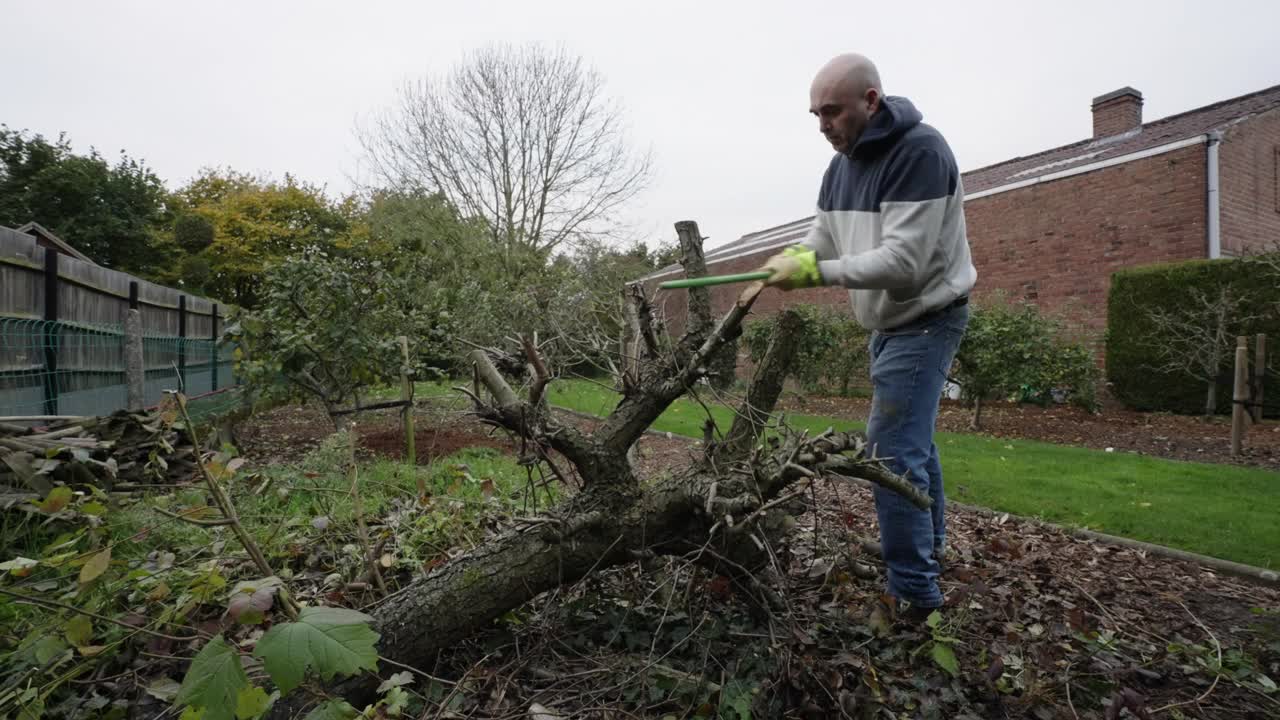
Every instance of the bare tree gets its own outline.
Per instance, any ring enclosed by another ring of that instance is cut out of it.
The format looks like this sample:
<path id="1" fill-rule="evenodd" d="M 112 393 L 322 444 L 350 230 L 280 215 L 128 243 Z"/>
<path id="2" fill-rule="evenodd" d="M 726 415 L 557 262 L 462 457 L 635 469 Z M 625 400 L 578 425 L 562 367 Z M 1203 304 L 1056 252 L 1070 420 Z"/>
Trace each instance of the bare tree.
<path id="1" fill-rule="evenodd" d="M 1237 330 L 1260 317 L 1256 315 L 1242 315 L 1245 299 L 1229 283 L 1214 292 L 1195 288 L 1189 289 L 1186 303 L 1178 306 L 1150 308 L 1147 313 L 1157 330 L 1158 344 L 1153 348 L 1154 356 L 1150 368 L 1158 372 L 1184 373 L 1206 384 L 1204 415 L 1207 419 L 1215 413 L 1217 404 L 1217 386 L 1223 364 L 1233 357 Z"/>
<path id="2" fill-rule="evenodd" d="M 625 137 L 621 107 L 604 96 L 603 76 L 563 50 L 551 52 L 534 45 L 516 48 L 499 44 L 473 53 L 445 77 L 418 80 L 404 85 L 397 102 L 358 134 L 374 176 L 393 187 L 423 188 L 443 194 L 466 214 L 483 219 L 503 252 L 507 271 L 517 268 L 530 253 L 543 254 L 579 238 L 606 235 L 614 229 L 614 212 L 646 186 L 651 170 L 650 155 L 633 153 Z"/>

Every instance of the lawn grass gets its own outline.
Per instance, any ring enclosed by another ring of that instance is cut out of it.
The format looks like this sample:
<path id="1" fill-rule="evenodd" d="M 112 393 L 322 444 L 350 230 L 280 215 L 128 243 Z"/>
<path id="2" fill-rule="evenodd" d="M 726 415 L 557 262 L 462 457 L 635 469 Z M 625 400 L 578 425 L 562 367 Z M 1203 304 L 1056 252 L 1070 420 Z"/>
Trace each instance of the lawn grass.
<path id="1" fill-rule="evenodd" d="M 944 468 L 948 497 L 956 501 L 1126 537 L 1266 568 L 1280 567 L 1280 524 L 1276 519 L 1280 501 L 1280 473 L 1257 469 L 1167 460 L 1123 452 L 1106 452 L 1025 440 L 1005 440 L 982 435 L 939 433 L 937 437 Z M 564 380 L 550 386 L 552 404 L 597 415 L 608 414 L 619 398 L 604 385 L 582 380 Z M 680 399 L 651 426 L 656 430 L 700 439 L 706 412 L 696 401 Z M 863 430 L 865 423 L 810 415 L 788 414 L 790 425 L 817 433 L 831 426 L 838 430 Z M 733 412 L 726 406 L 707 403 L 720 429 L 728 429 Z M 421 385 L 420 395 L 447 392 L 446 385 Z"/>

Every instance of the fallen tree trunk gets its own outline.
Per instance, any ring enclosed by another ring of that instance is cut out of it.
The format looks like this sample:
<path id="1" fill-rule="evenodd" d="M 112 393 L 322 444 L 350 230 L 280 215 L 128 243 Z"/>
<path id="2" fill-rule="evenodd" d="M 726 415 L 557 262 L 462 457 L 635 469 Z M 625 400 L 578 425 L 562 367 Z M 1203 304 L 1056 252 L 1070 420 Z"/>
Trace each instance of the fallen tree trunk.
<path id="1" fill-rule="evenodd" d="M 641 483 L 626 456 L 637 439 L 672 402 L 699 384 L 719 351 L 741 332 L 741 323 L 763 286 L 749 286 L 726 316 L 713 326 L 708 298 L 691 297 L 689 330 L 666 356 L 651 333 L 640 333 L 643 341 L 617 408 L 590 434 L 559 422 L 540 400 L 550 376 L 533 343 L 525 343 L 532 380 L 529 400 L 521 399 L 505 381 L 490 356 L 479 349 L 470 355 L 480 387 L 457 389 L 471 397 L 477 417 L 520 436 L 544 459 L 551 450 L 572 462 L 583 480 L 583 490 L 565 503 L 440 566 L 383 601 L 373 611 L 381 654 L 403 665 L 428 666 L 437 653 L 489 626 L 493 620 L 544 592 L 604 568 L 656 555 L 681 555 L 743 580 L 770 604 L 769 592 L 752 577 L 771 541 L 771 517 L 801 495 L 782 492 L 794 483 L 827 472 L 861 477 L 899 491 L 924 508 L 931 500 L 866 456 L 864 437 L 829 431 L 813 438 L 781 428 L 763 438 L 803 327 L 795 313 L 785 312 L 728 436 L 708 447 L 703 459 L 684 472 Z M 678 224 L 687 270 L 703 272 L 701 242 L 693 223 Z M 370 697 L 374 683 L 357 679 L 341 689 L 358 707 Z M 291 699 L 275 708 L 277 718 L 299 709 L 301 700 Z M 648 302 L 639 302 L 640 313 L 648 313 Z M 641 327 L 650 327 L 650 318 L 640 318 Z"/>

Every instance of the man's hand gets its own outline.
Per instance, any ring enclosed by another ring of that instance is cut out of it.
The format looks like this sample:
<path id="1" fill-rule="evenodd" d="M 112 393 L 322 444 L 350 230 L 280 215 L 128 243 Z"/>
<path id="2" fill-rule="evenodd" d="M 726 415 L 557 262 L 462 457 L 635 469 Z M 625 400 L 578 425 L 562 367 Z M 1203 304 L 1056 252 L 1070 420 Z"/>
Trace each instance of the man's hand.
<path id="1" fill-rule="evenodd" d="M 821 286 L 823 282 L 818 268 L 815 252 L 798 245 L 789 247 L 782 252 L 770 258 L 759 270 L 773 273 L 764 283 L 768 286 L 778 287 L 783 290 L 790 290 Z"/>

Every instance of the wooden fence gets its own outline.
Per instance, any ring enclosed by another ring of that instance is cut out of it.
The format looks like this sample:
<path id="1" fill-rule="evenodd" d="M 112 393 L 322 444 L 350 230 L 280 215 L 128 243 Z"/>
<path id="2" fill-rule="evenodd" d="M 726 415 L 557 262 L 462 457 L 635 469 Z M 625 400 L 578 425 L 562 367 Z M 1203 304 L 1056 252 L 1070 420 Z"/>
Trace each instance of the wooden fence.
<path id="1" fill-rule="evenodd" d="M 99 415 L 140 403 L 155 404 L 165 389 L 183 389 L 189 396 L 214 391 L 233 385 L 230 348 L 217 344 L 223 316 L 217 303 L 62 254 L 38 244 L 31 236 L 0 226 L 0 415 Z M 129 397 L 126 331 L 133 310 L 132 331 L 141 343 L 142 398 Z"/>

